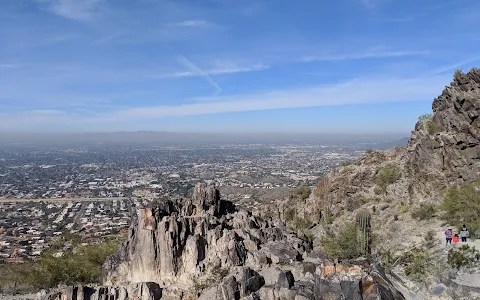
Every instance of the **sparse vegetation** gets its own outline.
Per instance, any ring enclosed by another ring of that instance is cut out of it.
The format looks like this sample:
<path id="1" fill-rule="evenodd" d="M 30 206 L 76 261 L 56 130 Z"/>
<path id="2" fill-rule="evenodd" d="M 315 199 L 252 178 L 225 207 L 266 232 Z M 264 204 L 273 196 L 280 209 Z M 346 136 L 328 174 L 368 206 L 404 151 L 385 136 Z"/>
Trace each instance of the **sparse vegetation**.
<path id="1" fill-rule="evenodd" d="M 418 121 L 424 123 L 422 122 L 426 122 L 432 119 L 433 118 L 433 114 L 424 114 L 418 117 Z"/>
<path id="2" fill-rule="evenodd" d="M 285 221 L 290 222 L 291 222 L 295 219 L 296 215 L 296 211 L 295 208 L 291 207 L 285 209 L 284 214 Z"/>
<path id="3" fill-rule="evenodd" d="M 432 204 L 421 204 L 420 206 L 413 209 L 411 213 L 412 218 L 418 219 L 421 220 L 428 220 L 434 217 L 436 213 L 436 206 Z"/>
<path id="4" fill-rule="evenodd" d="M 429 252 L 421 248 L 414 248 L 405 254 L 402 258 L 403 259 L 402 263 L 406 264 L 404 271 L 406 275 L 416 278 L 422 278 L 428 273 L 431 268 L 432 264 L 432 260 Z"/>
<path id="5" fill-rule="evenodd" d="M 410 205 L 406 204 L 403 202 L 401 202 L 398 208 L 398 211 L 401 213 L 408 213 L 406 212 L 410 211 Z"/>
<path id="6" fill-rule="evenodd" d="M 295 207 L 287 207 L 284 212 L 284 216 L 285 220 L 289 226 L 297 230 L 303 230 L 308 228 L 312 225 L 312 221 L 308 218 L 304 218 L 298 215 Z"/>
<path id="7" fill-rule="evenodd" d="M 81 284 L 100 283 L 101 269 L 103 264 L 107 257 L 114 253 L 117 247 L 119 241 L 113 239 L 100 244 L 76 247 L 74 252 L 73 250 L 64 251 L 62 256 L 57 258 L 52 255 L 59 252 L 53 248 L 47 250 L 34 262 L 25 263 L 20 265 L 8 265 L 4 277 L 2 274 L 0 281 L 1 286 L 16 290 L 18 286 L 23 286 L 26 292 L 55 287 L 59 284 L 65 284 L 70 285 Z"/>
<path id="8" fill-rule="evenodd" d="M 346 259 L 351 259 L 359 257 L 361 254 L 361 248 L 357 242 L 357 231 L 356 224 L 352 222 L 353 223 L 346 223 L 336 235 L 332 231 L 328 231 L 326 236 L 322 239 L 321 244 L 327 254 L 332 257 L 336 257 Z"/>
<path id="9" fill-rule="evenodd" d="M 310 187 L 303 185 L 299 185 L 295 190 L 295 194 L 301 197 L 302 201 L 303 200 L 307 199 L 310 195 L 311 194 L 311 190 Z"/>
<path id="10" fill-rule="evenodd" d="M 370 155 L 374 153 L 376 151 L 373 149 L 368 149 L 365 151 L 366 155 Z"/>
<path id="11" fill-rule="evenodd" d="M 424 237 L 424 242 L 427 249 L 430 249 L 434 247 L 438 242 L 438 240 L 435 235 L 435 231 L 431 230 L 427 231 Z"/>
<path id="12" fill-rule="evenodd" d="M 480 236 L 480 220 L 478 217 L 480 214 L 480 194 L 476 189 L 476 184 L 466 184 L 457 188 L 450 188 L 446 190 L 441 207 L 444 211 L 442 218 L 450 224 L 455 224 L 459 226 L 465 224 L 469 230 L 470 236 L 475 238 Z"/>
<path id="13" fill-rule="evenodd" d="M 431 121 L 430 121 L 426 123 L 426 127 L 429 134 L 430 135 L 432 135 L 436 133 L 441 131 L 441 130 L 440 126 L 436 124 Z"/>
<path id="14" fill-rule="evenodd" d="M 218 264 L 214 265 L 207 265 L 206 270 L 207 275 L 202 278 L 195 278 L 191 281 L 193 281 L 193 289 L 197 295 L 204 290 L 214 285 L 215 284 L 220 282 L 229 274 L 230 270 L 227 268 L 223 268 Z"/>
<path id="15" fill-rule="evenodd" d="M 480 252 L 473 247 L 469 247 L 468 245 L 463 245 L 457 249 L 453 248 L 449 250 L 448 255 L 448 263 L 451 267 L 455 268 L 468 267 L 472 267 L 479 263 L 480 257 Z"/>
<path id="16" fill-rule="evenodd" d="M 457 79 L 461 78 L 462 75 L 465 75 L 462 69 L 457 69 L 454 73 L 454 80 L 459 80 Z"/>
<path id="17" fill-rule="evenodd" d="M 376 178 L 376 184 L 378 185 L 384 195 L 386 192 L 386 190 L 389 185 L 394 183 L 401 178 L 401 172 L 399 168 L 393 164 L 388 164 L 379 171 Z"/>
<path id="18" fill-rule="evenodd" d="M 349 160 L 348 160 L 341 162 L 340 166 L 344 167 L 352 165 L 356 165 L 359 161 L 358 159 L 351 159 Z"/>

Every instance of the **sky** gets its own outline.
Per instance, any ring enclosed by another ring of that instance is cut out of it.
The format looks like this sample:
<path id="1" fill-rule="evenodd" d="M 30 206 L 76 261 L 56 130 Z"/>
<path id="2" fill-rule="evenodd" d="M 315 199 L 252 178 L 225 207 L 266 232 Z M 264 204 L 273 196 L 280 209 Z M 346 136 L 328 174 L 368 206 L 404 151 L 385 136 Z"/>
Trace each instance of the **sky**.
<path id="1" fill-rule="evenodd" d="M 455 69 L 467 70 L 480 64 L 480 0 L 345 0 L 329 1 L 307 0 L 52 0 L 0 0 L 0 132 L 70 132 L 154 130 L 188 132 L 273 132 L 410 133 L 419 115 L 431 112 L 431 102 L 451 80 Z"/>

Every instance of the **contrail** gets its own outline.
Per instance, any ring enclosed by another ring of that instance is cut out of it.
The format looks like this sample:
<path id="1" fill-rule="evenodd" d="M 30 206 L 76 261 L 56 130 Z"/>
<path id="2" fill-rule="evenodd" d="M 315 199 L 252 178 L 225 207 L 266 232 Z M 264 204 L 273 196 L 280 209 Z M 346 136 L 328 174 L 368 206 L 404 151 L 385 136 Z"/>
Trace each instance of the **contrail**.
<path id="1" fill-rule="evenodd" d="M 205 72 L 197 66 L 194 64 L 184 56 L 182 55 L 177 55 L 177 61 L 181 64 L 188 68 L 191 72 L 201 77 L 208 83 L 215 88 L 215 92 L 213 96 L 216 96 L 220 94 L 222 90 L 214 80 Z"/>

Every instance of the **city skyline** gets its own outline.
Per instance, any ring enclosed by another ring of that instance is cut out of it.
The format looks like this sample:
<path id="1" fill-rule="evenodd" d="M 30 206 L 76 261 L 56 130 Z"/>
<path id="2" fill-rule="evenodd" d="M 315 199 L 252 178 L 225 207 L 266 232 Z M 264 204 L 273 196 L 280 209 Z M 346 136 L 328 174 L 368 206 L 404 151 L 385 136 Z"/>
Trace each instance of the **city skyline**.
<path id="1" fill-rule="evenodd" d="M 455 69 L 468 70 L 480 61 L 480 53 L 477 48 L 480 21 L 475 14 L 480 4 L 472 0 L 444 3 L 433 1 L 346 0 L 324 5 L 311 0 L 296 4 L 285 1 L 245 1 L 234 3 L 222 0 L 183 1 L 39 0 L 9 1 L 0 0 L 0 116 L 2 120 L 0 132 L 105 132 L 146 130 L 176 132 L 323 132 L 363 134 L 408 134 L 413 128 L 418 116 L 431 111 L 431 102 L 451 80 Z"/>

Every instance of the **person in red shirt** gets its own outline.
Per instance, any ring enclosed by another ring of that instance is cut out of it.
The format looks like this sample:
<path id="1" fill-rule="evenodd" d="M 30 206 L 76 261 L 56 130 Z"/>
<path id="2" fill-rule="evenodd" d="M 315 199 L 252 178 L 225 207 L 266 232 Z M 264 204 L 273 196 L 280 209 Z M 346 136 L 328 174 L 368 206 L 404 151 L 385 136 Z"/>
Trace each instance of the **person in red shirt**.
<path id="1" fill-rule="evenodd" d="M 456 234 L 454 235 L 452 240 L 454 244 L 458 243 L 460 241 L 459 236 L 460 235 Z"/>

